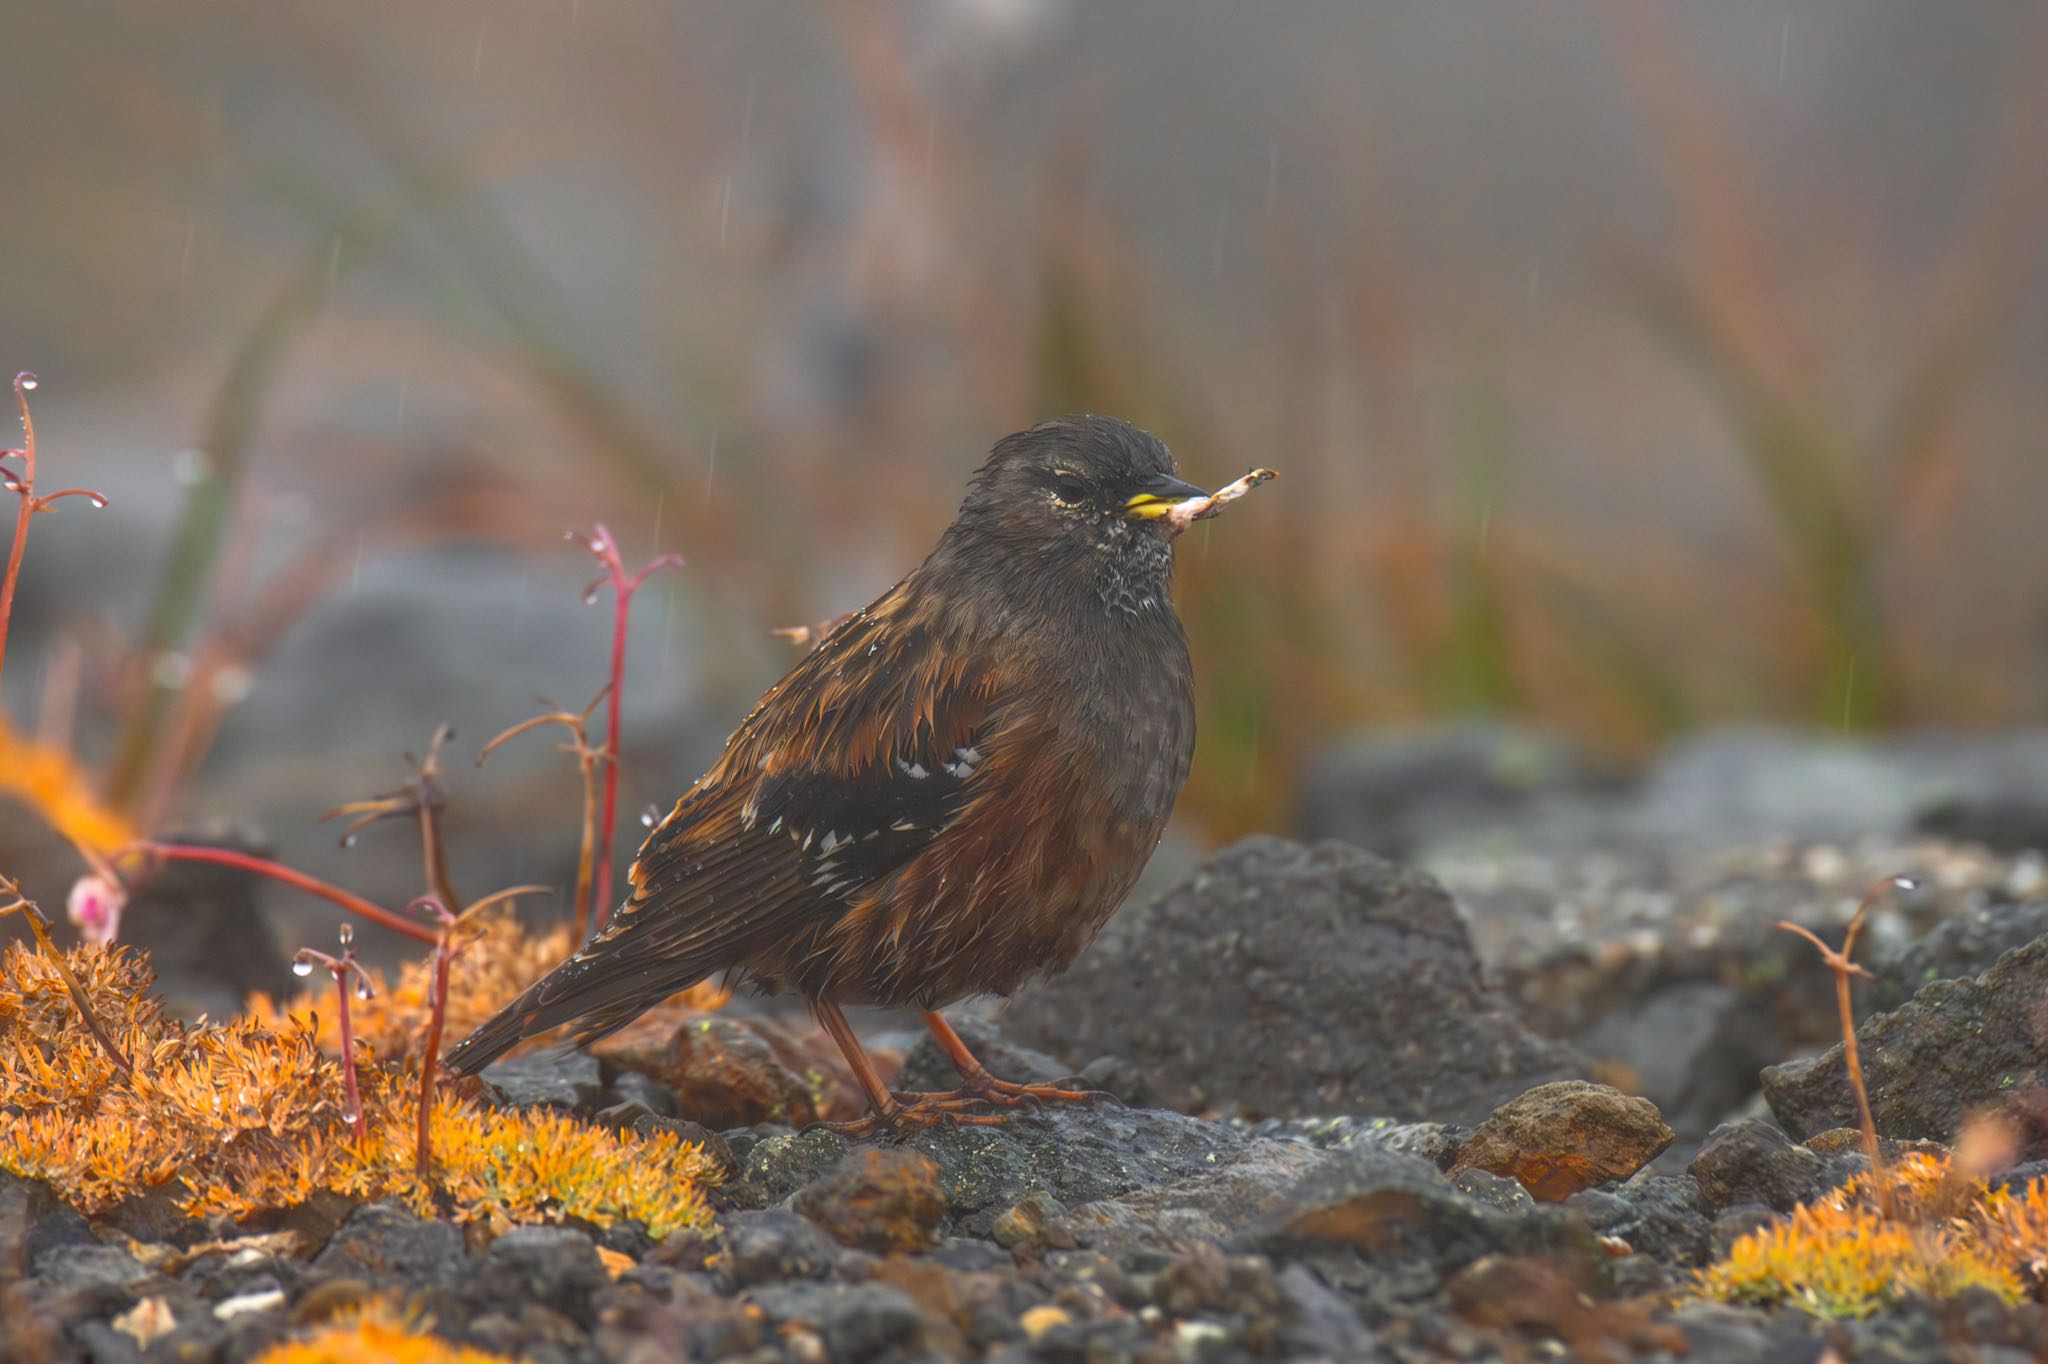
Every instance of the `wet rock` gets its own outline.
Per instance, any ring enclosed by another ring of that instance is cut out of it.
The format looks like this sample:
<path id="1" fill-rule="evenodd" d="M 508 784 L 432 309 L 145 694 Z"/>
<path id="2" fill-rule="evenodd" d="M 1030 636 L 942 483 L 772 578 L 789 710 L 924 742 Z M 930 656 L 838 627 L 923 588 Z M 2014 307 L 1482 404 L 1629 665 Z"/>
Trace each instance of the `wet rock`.
<path id="1" fill-rule="evenodd" d="M 1625 1077 L 1624 1087 L 1652 1102 L 1673 1128 L 1701 1135 L 1733 1113 L 1755 1092 L 1757 1072 L 1785 1054 L 1781 1021 L 1736 989 L 1718 982 L 1685 981 L 1623 1005 L 1571 1039 L 1584 1053 L 1603 1064 L 1603 1074 Z"/>
<path id="2" fill-rule="evenodd" d="M 1670 1145 L 1674 1135 L 1650 1100 L 1625 1095 L 1607 1086 L 1578 1081 L 1564 1081 L 1537 1086 L 1496 1109 L 1460 1151 L 1451 1172 L 1476 1168 L 1517 1180 L 1539 1201 L 1558 1202 L 1588 1187 L 1629 1178 Z"/>
<path id="3" fill-rule="evenodd" d="M 1341 741 L 1312 763 L 1306 776 L 1296 825 L 1307 838 L 1341 840 L 1394 860 L 1409 859 L 1445 837 L 1469 838 L 1538 821 L 1554 807 L 1604 793 L 1613 785 L 1581 756 L 1553 738 L 1503 725 L 1475 724 L 1411 734 L 1366 734 Z"/>
<path id="4" fill-rule="evenodd" d="M 1709 1220 L 1695 1179 L 1657 1174 L 1646 1170 L 1610 1190 L 1587 1190 L 1566 1200 L 1563 1207 L 1583 1218 L 1596 1233 L 1621 1240 L 1637 1255 L 1648 1257 L 1667 1267 L 1688 1268 L 1706 1263 L 1710 1247 Z"/>
<path id="5" fill-rule="evenodd" d="M 877 1252 L 924 1250 L 937 1243 L 939 1226 L 947 1207 L 937 1162 L 920 1152 L 870 1146 L 848 1151 L 834 1166 L 795 1194 L 794 1207 L 843 1244 Z"/>
<path id="6" fill-rule="evenodd" d="M 588 1112 L 605 1091 L 597 1059 L 577 1050 L 556 1048 L 494 1062 L 480 1073 L 490 1101 L 503 1108 L 549 1107 L 567 1112 Z"/>
<path id="7" fill-rule="evenodd" d="M 41 1231 L 45 1223 L 58 1216 L 64 1207 L 47 1184 L 0 1171 L 0 1287 L 29 1273 Z M 91 1240 L 80 1219 L 77 1226 L 84 1240 Z"/>
<path id="8" fill-rule="evenodd" d="M 720 1253 L 716 1271 L 720 1285 L 728 1290 L 796 1278 L 822 1278 L 831 1274 L 842 1256 L 839 1246 L 819 1227 L 805 1217 L 785 1209 L 734 1213 L 720 1220 Z"/>
<path id="9" fill-rule="evenodd" d="M 1701 1207 L 1711 1215 L 1740 1204 L 1759 1204 L 1784 1213 L 1838 1186 L 1863 1167 L 1860 1158 L 1827 1157 L 1794 1142 L 1772 1124 L 1748 1118 L 1716 1128 L 1687 1170 L 1698 1185 Z"/>
<path id="10" fill-rule="evenodd" d="M 1536 1031 L 1569 1040 L 1596 1059 L 1619 1086 L 1651 1096 L 1685 1140 L 1736 1114 L 1755 1089 L 1754 1069 L 1838 1038 L 1832 982 L 1811 946 L 1777 927 L 1790 920 L 1835 943 L 1866 892 L 1881 879 L 1909 871 L 1922 879 L 1918 891 L 1886 894 L 1871 916 L 1858 955 L 1873 963 L 1949 918 L 2043 893 L 2045 863 L 1912 837 L 1804 845 L 1776 837 L 1704 846 L 1633 835 L 1591 846 L 1445 850 L 1428 863 L 1468 916 L 1472 940 L 1501 992 Z"/>
<path id="11" fill-rule="evenodd" d="M 1504 1211 L 1518 1211 L 1534 1206 L 1535 1200 L 1527 1189 L 1515 1179 L 1474 1167 L 1451 1172 L 1451 1184 L 1460 1192 L 1480 1203 Z"/>
<path id="12" fill-rule="evenodd" d="M 127 1251 L 117 1246 L 96 1244 L 62 1246 L 39 1258 L 34 1274 L 43 1293 L 101 1307 L 127 1303 L 139 1286 L 153 1279 L 152 1272 Z"/>
<path id="13" fill-rule="evenodd" d="M 2048 899 L 2021 904 L 1983 904 L 1968 906 L 1908 944 L 1872 954 L 1866 965 L 1875 979 L 1858 982 L 1856 998 L 1859 1017 L 1896 1008 L 1908 1001 L 1918 990 L 1937 981 L 1975 977 L 1992 967 L 2003 954 L 2048 935 Z"/>
<path id="14" fill-rule="evenodd" d="M 1709 1255 L 1712 1260 L 1726 1259 L 1735 1242 L 1743 1237 L 1782 1221 L 1782 1215 L 1765 1205 L 1751 1202 L 1734 1205 L 1717 1213 L 1709 1225 Z"/>
<path id="15" fill-rule="evenodd" d="M 2048 1014 L 2048 937 L 2009 952 L 1979 977 L 1931 983 L 1895 1011 L 1866 1018 L 1858 1026 L 1859 1049 L 1873 1117 L 1880 1133 L 1889 1138 L 1952 1141 L 1968 1113 L 2015 1099 L 2024 1105 L 2048 1078 Z M 1800 1137 L 1857 1123 L 1857 1107 L 1847 1081 L 1840 1044 L 1821 1056 L 1790 1062 L 1763 1071 L 1764 1094 L 1787 1132 Z M 2035 1126 L 2028 1158 L 2048 1155 L 2048 1133 Z"/>
<path id="16" fill-rule="evenodd" d="M 1458 910 L 1434 880 L 1354 848 L 1253 837 L 1217 855 L 1189 882 L 1149 905 L 1126 908 L 1072 970 L 1021 995 L 1004 1018 L 1004 1028 L 1027 1043 L 1070 1056 L 1112 1055 L 1121 1062 L 1111 1083 L 1128 1101 L 1162 1103 L 1191 1112 L 1218 1106 L 1260 1116 L 1356 1111 L 1428 1120 L 1477 1119 L 1532 1083 L 1582 1072 L 1582 1061 L 1569 1049 L 1531 1034 L 1487 992 Z M 1301 1027 L 1272 1028 L 1277 1018 L 1304 1020 Z"/>
<path id="17" fill-rule="evenodd" d="M 937 1165 L 948 1209 L 944 1225 L 956 1234 L 986 1235 L 994 1220 L 1026 1194 L 1042 1190 L 1071 1206 L 1194 1175 L 1224 1163 L 1247 1143 L 1242 1133 L 1168 1112 L 1090 1104 L 1050 1107 L 998 1127 L 943 1127 L 912 1133 L 897 1148 L 929 1156 Z M 750 1149 L 744 1174 L 728 1189 L 740 1206 L 760 1207 L 789 1197 L 838 1162 L 853 1144 L 824 1128 L 762 1139 Z"/>
<path id="18" fill-rule="evenodd" d="M 1688 1359 L 1713 1364 L 1741 1364 L 1745 1361 L 1788 1360 L 1818 1355 L 1811 1349 L 1795 1351 L 1783 1349 L 1801 1325 L 1795 1314 L 1774 1314 L 1712 1302 L 1690 1301 L 1680 1303 L 1673 1312 L 1673 1324 L 1685 1335 Z"/>
<path id="19" fill-rule="evenodd" d="M 1354 1150 L 1331 1155 L 1285 1190 L 1276 1207 L 1226 1243 L 1233 1248 L 1260 1252 L 1285 1262 L 1304 1262 L 1366 1307 L 1369 1322 L 1394 1315 L 1405 1305 L 1439 1291 L 1450 1275 L 1482 1257 L 1495 1254 L 1526 1255 L 1551 1260 L 1588 1287 L 1606 1281 L 1608 1258 L 1583 1220 L 1550 1206 L 1502 1212 L 1460 1192 L 1431 1164 L 1410 1156 Z"/>
<path id="20" fill-rule="evenodd" d="M 751 1299 L 786 1336 L 798 1330 L 812 1330 L 822 1341 L 827 1359 L 851 1361 L 873 1359 L 886 1351 L 914 1346 L 924 1331 L 924 1319 L 916 1303 L 899 1290 L 880 1284 L 843 1285 L 839 1284 L 789 1283 L 756 1289 Z"/>
<path id="21" fill-rule="evenodd" d="M 334 1276 L 400 1283 L 409 1288 L 421 1286 L 447 1287 L 455 1285 L 472 1271 L 460 1232 L 448 1222 L 422 1220 L 401 1204 L 389 1202 L 365 1205 L 352 1214 L 311 1263 L 315 1269 Z"/>
<path id="22" fill-rule="evenodd" d="M 1471 1129 L 1448 1123 L 1401 1123 L 1390 1119 L 1338 1116 L 1263 1120 L 1246 1126 L 1252 1136 L 1288 1141 L 1297 1141 L 1322 1149 L 1338 1150 L 1355 1146 L 1418 1155 L 1447 1171 L 1471 1133 Z"/>
<path id="23" fill-rule="evenodd" d="M 1225 1241 L 1284 1205 L 1289 1191 L 1305 1174 L 1341 1156 L 1299 1144 L 1256 1140 L 1211 1170 L 1083 1204 L 1051 1219 L 1042 1235 L 1047 1242 L 1104 1249 L 1122 1255 L 1151 1250 L 1175 1250 L 1204 1241 Z"/>
<path id="24" fill-rule="evenodd" d="M 462 1296 L 480 1310 L 496 1309 L 515 1315 L 535 1305 L 582 1325 L 590 1324 L 592 1297 L 610 1281 L 592 1239 L 580 1230 L 559 1226 L 518 1226 L 493 1241 L 472 1278 L 461 1287 Z"/>
<path id="25" fill-rule="evenodd" d="M 1578 1356 L 1629 1357 L 1652 1351 L 1667 1354 L 1684 1348 L 1683 1337 L 1667 1324 L 1654 1320 L 1650 1303 L 1598 1303 L 1586 1294 L 1586 1284 L 1571 1273 L 1570 1267 L 1532 1256 L 1488 1255 L 1459 1271 L 1446 1286 L 1451 1305 L 1466 1319 L 1500 1334 L 1554 1339 L 1568 1344 Z"/>
<path id="26" fill-rule="evenodd" d="M 862 1104 L 829 1041 L 798 1035 L 768 1019 L 709 1014 L 668 1007 L 652 1011 L 616 1034 L 593 1045 L 592 1053 L 611 1068 L 644 1074 L 673 1091 L 679 1116 L 718 1131 L 769 1122 L 800 1127 L 824 1118 L 850 1118 L 861 1112 Z"/>
<path id="27" fill-rule="evenodd" d="M 1051 1223 L 1066 1213 L 1067 1209 L 1056 1199 L 1042 1192 L 1033 1192 L 1017 1202 L 995 1219 L 991 1227 L 990 1235 L 1000 1246 L 1011 1247 L 1044 1237 Z"/>
<path id="28" fill-rule="evenodd" d="M 1306 1357 L 1367 1362 L 1378 1358 L 1372 1333 L 1349 1304 L 1306 1267 L 1298 1264 L 1285 1267 L 1275 1280 L 1285 1318 L 1280 1341 L 1288 1357 Z"/>

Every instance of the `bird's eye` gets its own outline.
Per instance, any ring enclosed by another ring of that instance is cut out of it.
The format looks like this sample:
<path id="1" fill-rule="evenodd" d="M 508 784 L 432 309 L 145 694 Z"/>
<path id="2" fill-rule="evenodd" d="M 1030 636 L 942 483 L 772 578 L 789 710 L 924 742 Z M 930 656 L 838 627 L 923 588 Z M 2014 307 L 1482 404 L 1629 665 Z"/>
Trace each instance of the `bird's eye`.
<path id="1" fill-rule="evenodd" d="M 1087 493 L 1087 486 L 1079 477 L 1071 473 L 1060 471 L 1055 476 L 1053 482 L 1056 497 L 1062 502 L 1069 505 L 1077 505 L 1085 500 Z"/>

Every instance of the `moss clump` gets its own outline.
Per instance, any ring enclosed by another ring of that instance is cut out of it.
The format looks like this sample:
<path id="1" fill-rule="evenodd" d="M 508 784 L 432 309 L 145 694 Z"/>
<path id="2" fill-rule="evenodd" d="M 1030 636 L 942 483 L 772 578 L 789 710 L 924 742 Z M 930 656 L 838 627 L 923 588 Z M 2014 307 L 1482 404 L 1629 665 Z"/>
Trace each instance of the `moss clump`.
<path id="1" fill-rule="evenodd" d="M 50 961 L 17 943 L 0 954 L 0 1105 L 17 1115 L 0 1128 L 0 1169 L 49 1182 L 81 1211 L 94 1215 L 132 1197 L 163 1191 L 186 1213 L 235 1217 L 294 1206 L 325 1190 L 363 1198 L 401 1196 L 421 1211 L 501 1229 L 511 1224 L 577 1218 L 600 1226 L 637 1219 L 655 1236 L 710 1221 L 699 1187 L 711 1168 L 697 1147 L 665 1133 L 619 1136 L 545 1112 L 490 1111 L 446 1093 L 435 1101 L 431 1171 L 423 1178 L 415 1172 L 415 1075 L 396 1064 L 357 1063 L 368 1137 L 359 1143 L 349 1126 L 341 1067 L 322 1053 L 311 1019 L 290 1018 L 276 1029 L 252 1018 L 187 1027 L 163 1017 L 144 956 L 128 948 L 76 947 L 67 957 L 98 1017 L 135 1066 L 124 1077 L 93 1041 Z"/>
<path id="2" fill-rule="evenodd" d="M 445 1037 L 459 1039 L 489 1019 L 570 954 L 570 936 L 565 925 L 535 935 L 526 932 L 509 906 L 484 910 L 462 928 L 464 945 L 450 963 Z M 403 963 L 394 980 L 372 970 L 373 997 L 352 1005 L 354 1037 L 377 1057 L 388 1060 L 403 1059 L 416 1064 L 429 1017 L 433 967 L 431 957 Z M 319 1042 L 332 1055 L 340 1046 L 331 988 L 309 987 L 283 1006 L 261 992 L 250 1000 L 250 1013 L 278 1029 L 297 1021 L 317 1022 Z M 699 1008 L 717 1008 L 725 994 L 714 986 L 701 985 L 678 996 L 679 1003 Z M 546 1044 L 537 1038 L 528 1049 Z"/>
<path id="3" fill-rule="evenodd" d="M 1980 1288 L 2010 1303 L 2048 1293 L 2048 1180 L 2035 1179 L 2018 1191 L 1990 1191 L 1983 1179 L 1958 1170 L 1947 1157 L 1914 1154 L 1887 1168 L 1877 1180 L 1866 1174 L 1823 1199 L 1799 1207 L 1786 1221 L 1739 1238 L 1723 1261 L 1702 1271 L 1695 1286 L 1696 1295 L 1724 1301 L 1787 1306 L 1825 1317 L 1860 1317 L 1913 1296 L 1944 1298 Z"/>

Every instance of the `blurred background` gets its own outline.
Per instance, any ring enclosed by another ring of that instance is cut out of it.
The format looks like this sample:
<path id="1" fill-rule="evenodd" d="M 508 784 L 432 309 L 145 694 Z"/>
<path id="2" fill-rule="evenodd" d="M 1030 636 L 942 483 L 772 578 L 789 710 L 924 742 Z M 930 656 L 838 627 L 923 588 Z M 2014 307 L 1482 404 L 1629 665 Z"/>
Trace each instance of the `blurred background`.
<path id="1" fill-rule="evenodd" d="M 343 853 L 319 811 L 396 786 L 439 722 L 452 722 L 450 836 L 468 890 L 571 874 L 579 791 L 573 763 L 536 736 L 472 771 L 477 744 L 550 698 L 576 709 L 603 683 L 611 613 L 578 600 L 592 565 L 562 531 L 607 522 L 630 560 L 685 555 L 634 603 L 622 824 L 675 798 L 793 651 L 769 631 L 859 607 L 926 553 L 993 439 L 1064 410 L 1108 411 L 1154 430 L 1205 485 L 1269 463 L 1285 477 L 1183 542 L 1181 597 L 1199 673 L 1202 744 L 1174 838 L 1184 850 L 1303 820 L 1304 784 L 1349 735 L 1490 719 L 1565 741 L 1575 766 L 1624 773 L 1674 737 L 1739 719 L 1836 732 L 2009 729 L 2048 711 L 2048 452 L 2047 11 L 2028 5 L 1873 0 L 1244 6 L 1215 0 L 913 0 L 727 4 L 636 0 L 362 0 L 346 6 L 78 1 L 12 9 L 0 53 L 0 366 L 34 370 L 44 486 L 97 486 L 114 505 L 37 521 L 4 681 L 8 755 L 0 850 L 51 901 L 77 871 L 47 822 L 197 830 L 225 821 L 278 854 L 393 902 L 419 890 L 416 855 L 399 829 Z"/>

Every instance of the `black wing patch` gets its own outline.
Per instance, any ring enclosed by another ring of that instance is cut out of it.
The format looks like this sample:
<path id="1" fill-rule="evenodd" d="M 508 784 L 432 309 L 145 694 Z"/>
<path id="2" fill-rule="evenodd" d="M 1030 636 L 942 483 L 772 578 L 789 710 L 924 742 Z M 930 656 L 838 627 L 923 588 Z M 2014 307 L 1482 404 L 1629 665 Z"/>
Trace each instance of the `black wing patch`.
<path id="1" fill-rule="evenodd" d="M 765 777 L 746 814 L 752 828 L 790 839 L 800 859 L 803 879 L 821 895 L 835 899 L 888 875 L 938 836 L 964 809 L 972 793 L 974 776 L 985 759 L 985 734 L 942 751 L 930 743 L 912 748 L 847 775 L 797 767 Z"/>

